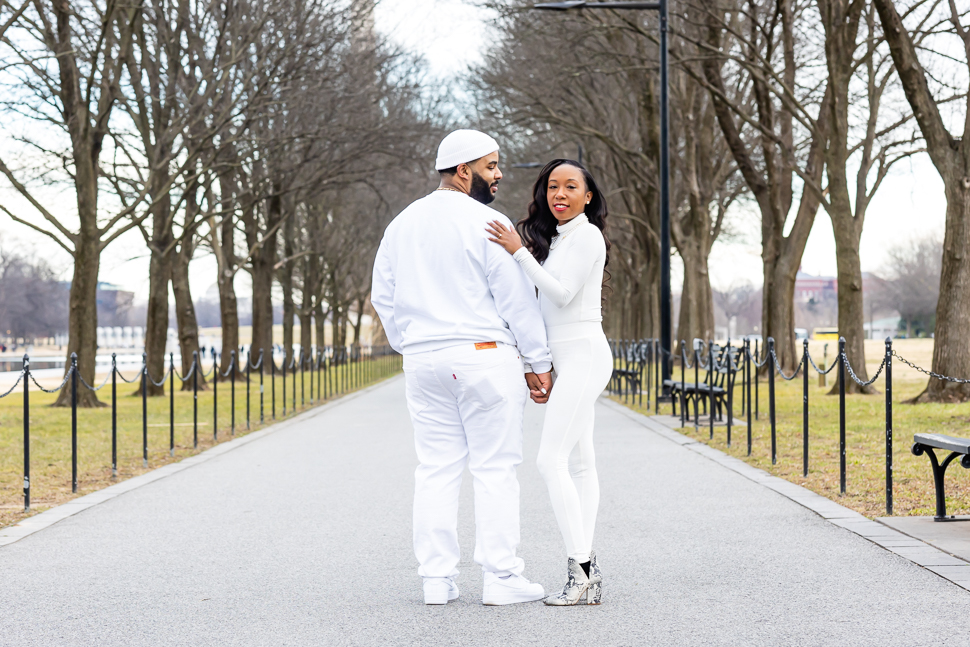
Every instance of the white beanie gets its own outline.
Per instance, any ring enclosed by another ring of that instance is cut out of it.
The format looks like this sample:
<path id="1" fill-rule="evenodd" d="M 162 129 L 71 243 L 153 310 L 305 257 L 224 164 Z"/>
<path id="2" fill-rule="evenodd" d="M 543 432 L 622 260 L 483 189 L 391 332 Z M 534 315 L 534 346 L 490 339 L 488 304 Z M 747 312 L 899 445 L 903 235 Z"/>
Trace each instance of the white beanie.
<path id="1" fill-rule="evenodd" d="M 474 161 L 498 150 L 499 146 L 495 139 L 484 133 L 475 130 L 461 129 L 453 132 L 446 136 L 439 145 L 435 167 L 437 171 L 452 168 L 460 164 Z"/>

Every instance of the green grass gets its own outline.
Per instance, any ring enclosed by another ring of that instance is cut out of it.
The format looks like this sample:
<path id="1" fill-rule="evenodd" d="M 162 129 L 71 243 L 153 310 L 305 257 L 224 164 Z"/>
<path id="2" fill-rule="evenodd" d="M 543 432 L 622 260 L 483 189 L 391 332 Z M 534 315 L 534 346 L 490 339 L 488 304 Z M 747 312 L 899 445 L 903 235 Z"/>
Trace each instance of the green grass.
<path id="1" fill-rule="evenodd" d="M 200 391 L 198 397 L 198 447 L 193 439 L 193 393 L 176 390 L 174 405 L 174 457 L 169 454 L 170 441 L 168 384 L 165 397 L 147 398 L 148 468 L 143 467 L 142 399 L 133 384 L 123 384 L 119 378 L 117 390 L 117 433 L 118 475 L 113 479 L 111 465 L 111 408 L 79 409 L 77 417 L 78 437 L 78 494 L 71 492 L 71 409 L 50 407 L 56 395 L 43 393 L 30 385 L 31 512 L 26 514 L 23 509 L 23 398 L 21 389 L 0 401 L 0 527 L 15 523 L 27 516 L 171 462 L 183 459 L 232 438 L 231 423 L 232 411 L 231 382 L 218 383 L 217 432 L 213 436 L 213 390 Z M 314 375 L 311 406 L 310 374 L 304 374 L 304 396 L 301 404 L 300 377 L 296 376 L 296 411 L 293 410 L 293 376 L 286 377 L 286 418 L 349 392 L 354 385 L 349 372 L 358 368 L 344 365 L 332 368 L 325 401 L 317 400 L 318 381 Z M 264 424 L 260 424 L 260 398 L 258 374 L 253 373 L 250 386 L 250 428 L 246 422 L 246 383 L 237 380 L 235 399 L 235 435 L 241 435 L 272 423 L 272 380 L 264 375 Z M 359 389 L 399 372 L 400 356 L 362 363 L 363 373 Z M 276 421 L 284 418 L 283 379 L 278 373 L 275 380 L 276 398 Z M 99 391 L 100 400 L 111 405 L 111 383 Z"/>
<path id="2" fill-rule="evenodd" d="M 817 375 L 813 369 L 810 373 L 809 406 L 809 475 L 802 476 L 802 378 L 787 383 L 776 376 L 776 425 L 777 463 L 772 465 L 770 452 L 769 393 L 767 380 L 762 378 L 759 386 L 760 416 L 752 425 L 752 455 L 747 457 L 746 418 L 740 415 L 740 378 L 735 393 L 735 424 L 732 430 L 732 447 L 727 447 L 725 427 L 715 426 L 713 441 L 709 437 L 708 426 L 695 430 L 691 421 L 681 432 L 778 476 L 803 486 L 870 517 L 885 516 L 885 383 L 882 376 L 877 382 L 879 394 L 846 396 L 846 455 L 847 493 L 841 496 L 839 485 L 839 397 L 827 395 L 828 388 L 819 387 Z M 927 456 L 913 456 L 910 451 L 914 433 L 932 432 L 970 437 L 970 404 L 903 404 L 923 390 L 927 382 L 922 375 L 896 361 L 893 365 L 893 421 L 894 515 L 935 515 L 935 501 L 932 474 Z M 947 471 L 947 506 L 949 514 L 970 514 L 970 471 L 962 469 L 957 461 Z M 924 367 L 929 367 L 933 340 L 898 340 L 893 344 L 899 354 Z M 875 340 L 866 346 L 870 378 L 883 357 L 884 343 Z M 661 405 L 660 414 L 670 414 L 670 404 Z M 816 349 L 813 344 L 813 357 L 822 357 Z M 678 379 L 681 371 L 678 366 L 674 372 Z M 652 414 L 631 404 L 631 408 Z M 835 355 L 830 345 L 829 359 Z M 835 383 L 830 373 L 829 386 Z"/>

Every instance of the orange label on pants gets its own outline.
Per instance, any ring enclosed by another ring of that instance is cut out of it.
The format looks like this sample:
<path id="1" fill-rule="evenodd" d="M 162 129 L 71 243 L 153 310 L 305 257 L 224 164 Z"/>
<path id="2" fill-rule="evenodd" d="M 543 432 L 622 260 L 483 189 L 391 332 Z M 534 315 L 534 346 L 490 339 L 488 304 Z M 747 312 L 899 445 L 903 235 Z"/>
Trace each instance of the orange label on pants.
<path id="1" fill-rule="evenodd" d="M 475 343 L 476 350 L 493 349 L 497 349 L 497 342 L 481 342 L 479 343 Z"/>

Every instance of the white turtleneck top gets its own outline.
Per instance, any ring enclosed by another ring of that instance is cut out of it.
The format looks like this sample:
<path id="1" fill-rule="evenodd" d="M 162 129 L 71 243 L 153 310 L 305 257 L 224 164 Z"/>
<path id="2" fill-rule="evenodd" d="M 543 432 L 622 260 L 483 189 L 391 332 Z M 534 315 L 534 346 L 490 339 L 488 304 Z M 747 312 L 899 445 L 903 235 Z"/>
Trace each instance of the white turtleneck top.
<path id="1" fill-rule="evenodd" d="M 547 329 L 558 326 L 586 322 L 602 322 L 601 303 L 602 285 L 606 255 L 605 240 L 599 228 L 589 222 L 585 214 L 581 214 L 565 224 L 557 226 L 558 235 L 553 238 L 549 255 L 541 266 L 524 246 L 512 255 L 540 291 L 540 308 Z"/>

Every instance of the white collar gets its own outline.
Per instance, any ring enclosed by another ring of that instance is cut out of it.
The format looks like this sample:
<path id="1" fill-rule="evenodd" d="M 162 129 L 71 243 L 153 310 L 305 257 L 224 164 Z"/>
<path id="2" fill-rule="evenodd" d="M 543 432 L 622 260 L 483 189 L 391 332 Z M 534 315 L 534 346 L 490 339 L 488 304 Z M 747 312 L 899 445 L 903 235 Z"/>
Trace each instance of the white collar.
<path id="1" fill-rule="evenodd" d="M 580 214 L 563 225 L 557 225 L 556 229 L 559 235 L 567 234 L 581 225 L 589 222 L 587 216 L 583 213 Z"/>

